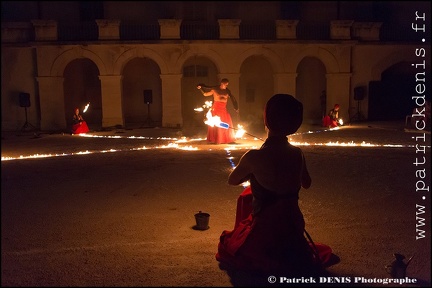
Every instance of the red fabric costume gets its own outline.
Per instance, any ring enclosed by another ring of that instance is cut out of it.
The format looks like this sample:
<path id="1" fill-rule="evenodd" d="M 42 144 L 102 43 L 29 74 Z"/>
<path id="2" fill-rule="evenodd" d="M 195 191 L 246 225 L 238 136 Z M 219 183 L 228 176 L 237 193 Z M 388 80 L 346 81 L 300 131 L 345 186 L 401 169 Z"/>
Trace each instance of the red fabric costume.
<path id="1" fill-rule="evenodd" d="M 338 125 L 336 121 L 331 119 L 328 115 L 323 118 L 323 122 L 322 126 L 325 127 L 329 127 L 333 128 L 338 126 Z"/>
<path id="2" fill-rule="evenodd" d="M 338 127 L 339 115 L 338 117 L 339 104 L 335 104 L 334 108 L 329 111 L 328 115 L 325 116 L 322 121 L 322 126 L 325 127 L 329 127 L 331 128 Z"/>
<path id="3" fill-rule="evenodd" d="M 207 134 L 207 141 L 212 143 L 219 144 L 224 144 L 231 143 L 235 142 L 235 134 L 233 129 L 229 128 L 227 129 L 214 126 L 215 127 L 209 126 Z M 233 127 L 232 119 L 229 113 L 226 108 L 227 104 L 226 102 L 215 101 L 212 106 L 211 110 L 212 116 L 219 116 L 221 121 L 221 122 L 228 123 L 229 127 Z"/>
<path id="4" fill-rule="evenodd" d="M 90 132 L 88 126 L 84 120 L 82 116 L 79 112 L 79 108 L 77 106 L 74 110 L 74 114 L 72 118 L 72 134 L 78 134 Z"/>
<path id="5" fill-rule="evenodd" d="M 85 133 L 89 132 L 89 130 L 88 126 L 85 121 L 80 121 L 82 122 L 73 125 L 72 128 L 72 133 L 74 134 L 78 134 Z"/>
<path id="6" fill-rule="evenodd" d="M 239 196 L 237 202 L 237 210 L 235 226 L 231 231 L 225 230 L 220 237 L 220 241 L 216 258 L 219 261 L 237 269 L 262 271 L 270 273 L 280 272 L 287 276 L 291 271 L 294 276 L 305 276 L 305 271 L 310 272 L 314 262 L 312 254 L 313 244 L 300 237 L 294 236 L 303 234 L 302 232 L 292 233 L 291 229 L 286 228 L 296 221 L 299 229 L 305 226 L 299 211 L 291 211 L 286 205 L 294 207 L 298 205 L 288 203 L 293 200 L 285 200 L 269 207 L 263 211 L 260 216 L 254 218 L 252 214 L 252 203 L 253 195 L 250 187 L 247 187 Z M 321 262 L 324 266 L 331 260 L 332 248 L 324 244 L 315 242 L 315 246 L 318 251 Z M 275 215 L 281 216 L 285 214 L 286 217 L 297 218 L 296 220 L 286 222 Z M 286 251 L 280 248 L 285 247 Z M 275 213 L 276 208 L 279 212 Z M 280 242 L 284 241 L 286 245 Z M 283 238 L 279 238 L 282 234 Z"/>

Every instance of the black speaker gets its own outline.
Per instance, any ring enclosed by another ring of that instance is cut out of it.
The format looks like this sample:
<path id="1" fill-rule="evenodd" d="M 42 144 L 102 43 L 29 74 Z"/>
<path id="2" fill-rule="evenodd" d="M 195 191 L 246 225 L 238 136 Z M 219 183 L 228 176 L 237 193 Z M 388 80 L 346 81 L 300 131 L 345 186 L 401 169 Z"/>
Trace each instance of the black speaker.
<path id="1" fill-rule="evenodd" d="M 148 89 L 144 90 L 143 95 L 144 93 L 144 102 L 147 104 L 151 104 L 152 102 L 152 90 L 146 90 Z"/>
<path id="2" fill-rule="evenodd" d="M 23 92 L 19 94 L 19 101 L 20 107 L 29 107 L 31 106 L 30 99 L 30 95 L 29 93 L 25 93 Z"/>
<path id="3" fill-rule="evenodd" d="M 366 91 L 365 87 L 361 86 L 362 87 L 356 87 L 354 90 L 354 100 L 359 101 L 363 100 L 365 97 Z"/>

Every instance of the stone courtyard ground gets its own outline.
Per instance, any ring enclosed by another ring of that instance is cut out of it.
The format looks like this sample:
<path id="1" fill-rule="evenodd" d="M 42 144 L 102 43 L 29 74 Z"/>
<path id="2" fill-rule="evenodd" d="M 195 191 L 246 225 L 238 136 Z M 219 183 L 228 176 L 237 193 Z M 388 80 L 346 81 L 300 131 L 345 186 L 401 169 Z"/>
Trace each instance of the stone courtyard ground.
<path id="1" fill-rule="evenodd" d="M 299 286 L 280 281 L 284 275 L 276 275 L 277 283 L 270 284 L 267 277 L 222 270 L 215 259 L 220 233 L 234 226 L 236 201 L 243 188 L 227 185 L 227 177 L 241 155 L 250 148 L 260 148 L 262 141 L 253 137 L 265 138 L 264 131 L 255 130 L 232 145 L 208 145 L 205 140 L 205 130 L 180 130 L 157 128 L 140 128 L 92 132 L 85 137 L 64 133 L 2 132 L 1 195 L 2 247 L 1 286 L 143 286 L 164 287 L 195 286 L 199 287 L 266 286 Z M 341 262 L 327 268 L 329 275 L 340 278 L 324 278 L 318 286 L 390 286 L 431 287 L 430 163 L 430 134 L 404 128 L 404 122 L 360 122 L 333 130 L 312 126 L 304 126 L 289 140 L 303 149 L 312 179 L 312 188 L 300 191 L 300 205 L 305 217 L 307 230 L 314 240 L 331 246 Z M 407 269 L 407 277 L 415 284 L 381 283 L 392 279 L 384 267 L 393 261 L 395 252 L 414 257 Z M 200 211 L 210 213 L 209 230 L 196 231 L 194 214 Z M 424 179 L 415 173 L 425 170 Z M 423 152 L 416 146 L 426 146 Z"/>

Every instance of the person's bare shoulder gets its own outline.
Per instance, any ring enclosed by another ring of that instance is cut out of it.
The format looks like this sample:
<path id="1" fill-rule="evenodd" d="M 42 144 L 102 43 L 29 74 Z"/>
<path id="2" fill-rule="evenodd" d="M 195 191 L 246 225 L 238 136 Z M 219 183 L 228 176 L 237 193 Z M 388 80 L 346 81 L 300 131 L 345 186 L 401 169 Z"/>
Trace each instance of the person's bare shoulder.
<path id="1" fill-rule="evenodd" d="M 252 165 L 261 165 L 264 163 L 268 162 L 268 156 L 266 152 L 266 151 L 261 150 L 257 149 L 252 149 L 254 150 L 250 150 L 244 154 L 243 158 L 245 158 L 244 160 Z"/>

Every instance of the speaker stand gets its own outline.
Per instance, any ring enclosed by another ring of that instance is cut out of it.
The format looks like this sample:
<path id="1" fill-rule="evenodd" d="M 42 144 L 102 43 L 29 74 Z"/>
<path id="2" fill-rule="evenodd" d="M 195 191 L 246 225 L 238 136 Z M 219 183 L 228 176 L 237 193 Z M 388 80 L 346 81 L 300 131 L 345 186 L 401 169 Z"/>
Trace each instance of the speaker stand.
<path id="1" fill-rule="evenodd" d="M 28 122 L 27 111 L 27 107 L 25 107 L 25 112 L 26 120 L 24 124 L 21 129 L 21 131 L 25 131 L 28 128 L 30 128 L 30 130 L 37 130 L 37 128 L 30 123 Z"/>
<path id="2" fill-rule="evenodd" d="M 357 108 L 357 112 L 353 117 L 352 116 L 350 120 L 351 122 L 355 120 L 357 121 L 361 121 L 366 119 L 365 118 L 361 112 L 360 109 L 360 100 L 357 100 L 358 103 Z"/>
<path id="3" fill-rule="evenodd" d="M 146 120 L 141 127 L 152 127 L 153 125 L 153 121 L 150 116 L 150 104 L 151 103 L 147 102 L 147 109 L 148 113 L 147 114 L 147 118 Z"/>

